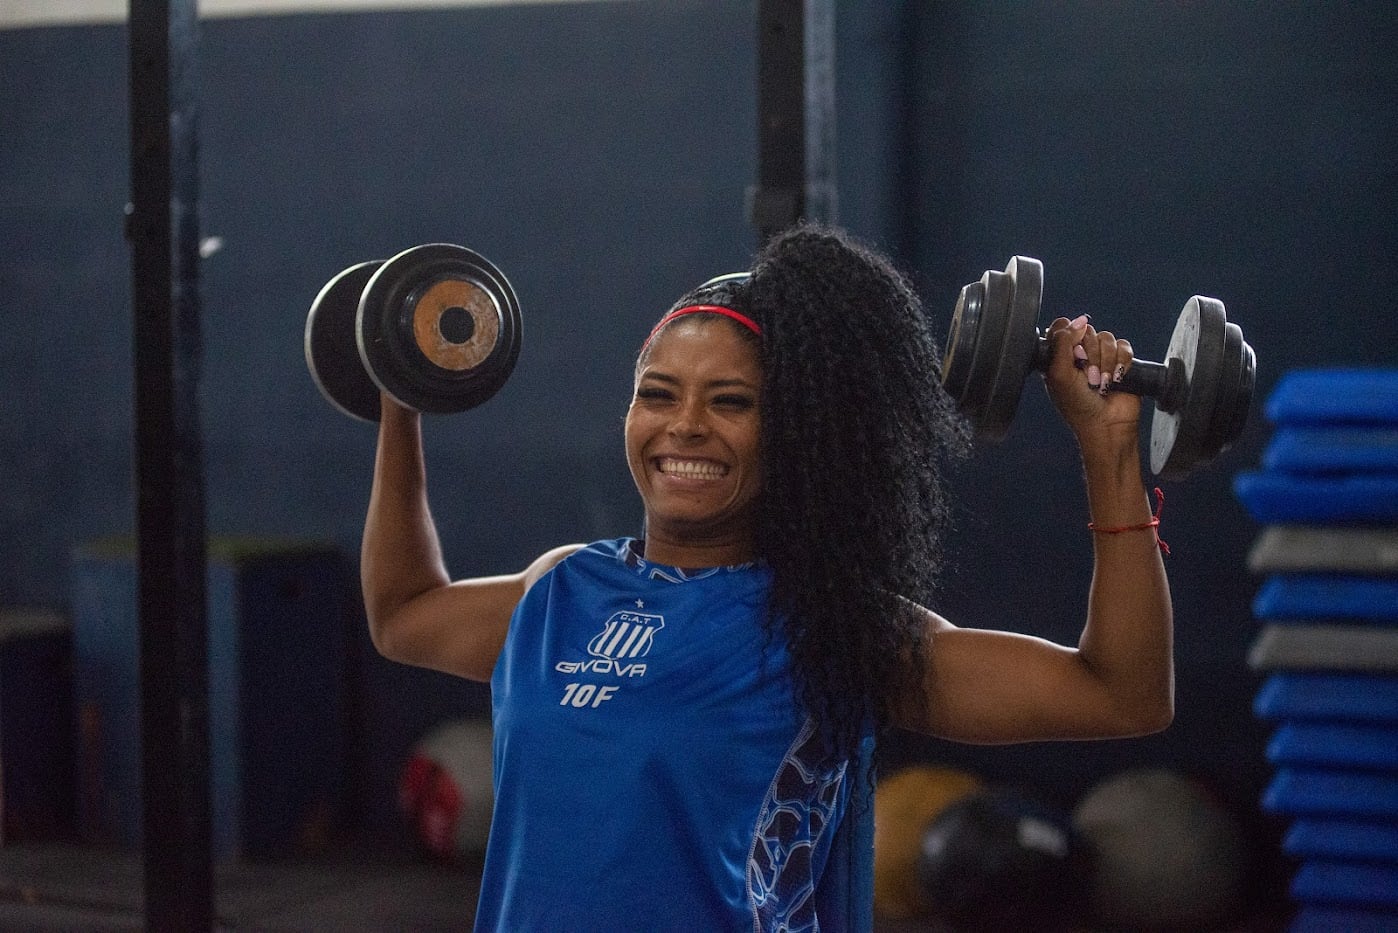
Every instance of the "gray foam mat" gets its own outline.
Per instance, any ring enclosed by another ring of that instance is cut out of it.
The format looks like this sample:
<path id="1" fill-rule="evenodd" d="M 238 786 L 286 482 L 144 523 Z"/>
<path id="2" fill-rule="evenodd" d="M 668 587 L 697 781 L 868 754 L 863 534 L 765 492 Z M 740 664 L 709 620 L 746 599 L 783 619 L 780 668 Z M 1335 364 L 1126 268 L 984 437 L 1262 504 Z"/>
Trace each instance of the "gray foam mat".
<path id="1" fill-rule="evenodd" d="M 1248 560 L 1249 571 L 1258 574 L 1296 572 L 1330 572 L 1372 574 L 1398 574 L 1398 527 L 1342 527 L 1283 525 L 1272 525 L 1263 529 L 1250 550 Z"/>
<path id="2" fill-rule="evenodd" d="M 1339 670 L 1377 672 L 1398 672 L 1398 628 L 1357 625 L 1294 623 L 1264 625 L 1249 649 L 1248 664 L 1253 670 Z"/>

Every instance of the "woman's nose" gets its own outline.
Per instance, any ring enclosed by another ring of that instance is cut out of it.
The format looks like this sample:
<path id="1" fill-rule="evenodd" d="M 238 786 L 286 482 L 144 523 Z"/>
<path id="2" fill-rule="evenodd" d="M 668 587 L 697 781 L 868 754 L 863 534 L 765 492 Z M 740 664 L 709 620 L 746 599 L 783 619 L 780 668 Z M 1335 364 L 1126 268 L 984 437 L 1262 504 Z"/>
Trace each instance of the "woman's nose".
<path id="1" fill-rule="evenodd" d="M 702 436 L 708 432 L 708 425 L 702 405 L 694 402 L 686 402 L 679 406 L 669 426 L 669 432 L 676 437 L 689 438 Z"/>

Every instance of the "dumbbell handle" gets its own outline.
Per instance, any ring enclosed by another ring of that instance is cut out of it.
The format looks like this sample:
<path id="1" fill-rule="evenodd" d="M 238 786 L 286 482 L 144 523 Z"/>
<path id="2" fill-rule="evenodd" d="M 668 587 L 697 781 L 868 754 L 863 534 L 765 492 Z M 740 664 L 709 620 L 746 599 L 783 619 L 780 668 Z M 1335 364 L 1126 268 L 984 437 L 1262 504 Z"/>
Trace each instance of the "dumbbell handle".
<path id="1" fill-rule="evenodd" d="M 1113 385 L 1113 389 L 1140 396 L 1153 398 L 1156 408 L 1172 414 L 1182 406 L 1187 388 L 1186 370 L 1182 360 L 1173 358 L 1164 363 L 1135 358 L 1121 381 Z M 1034 360 L 1034 368 L 1041 372 L 1047 371 L 1050 358 L 1050 344 L 1046 336 L 1041 334 L 1038 339 Z"/>

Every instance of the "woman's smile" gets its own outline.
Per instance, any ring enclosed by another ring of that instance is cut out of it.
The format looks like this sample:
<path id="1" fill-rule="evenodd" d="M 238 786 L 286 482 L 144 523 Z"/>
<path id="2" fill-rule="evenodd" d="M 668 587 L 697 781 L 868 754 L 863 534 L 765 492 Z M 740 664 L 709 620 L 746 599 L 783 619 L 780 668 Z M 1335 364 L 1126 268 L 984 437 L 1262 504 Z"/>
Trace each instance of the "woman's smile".
<path id="1" fill-rule="evenodd" d="M 729 467 L 723 463 L 707 460 L 683 459 L 672 457 L 657 457 L 654 461 L 656 470 L 665 477 L 683 481 L 695 481 L 700 482 L 717 480 L 729 474 Z"/>

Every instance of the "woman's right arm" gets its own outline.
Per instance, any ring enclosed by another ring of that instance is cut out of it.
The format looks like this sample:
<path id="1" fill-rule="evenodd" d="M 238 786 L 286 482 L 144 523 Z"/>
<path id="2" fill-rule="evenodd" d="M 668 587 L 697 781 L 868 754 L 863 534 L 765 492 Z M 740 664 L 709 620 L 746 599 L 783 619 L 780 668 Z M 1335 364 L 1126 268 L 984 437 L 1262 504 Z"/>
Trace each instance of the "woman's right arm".
<path id="1" fill-rule="evenodd" d="M 391 660 L 442 671 L 479 681 L 489 681 L 517 604 L 531 584 L 578 545 L 570 545 L 547 552 L 521 573 L 450 581 L 428 502 L 420 416 L 383 396 L 373 483 L 361 549 L 361 582 L 371 638 L 377 650 Z"/>

